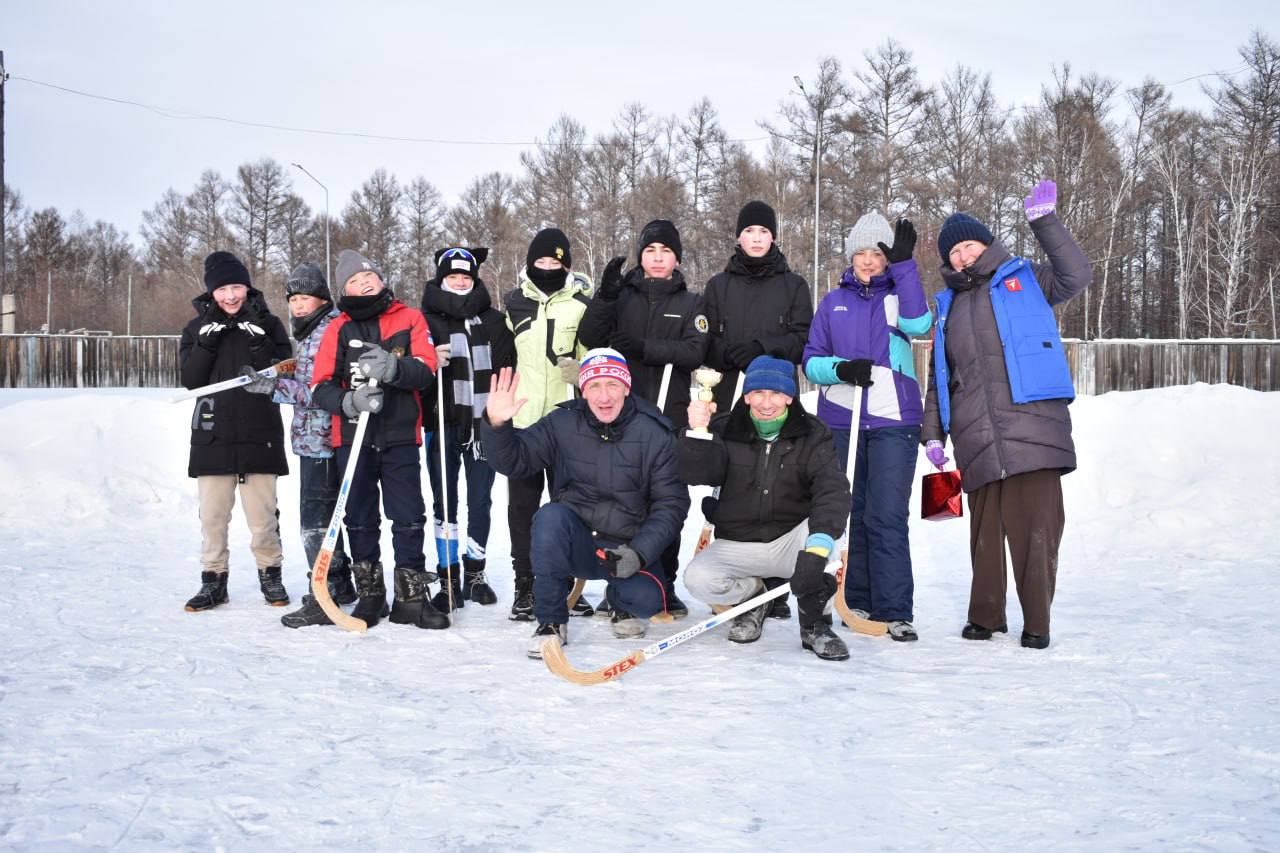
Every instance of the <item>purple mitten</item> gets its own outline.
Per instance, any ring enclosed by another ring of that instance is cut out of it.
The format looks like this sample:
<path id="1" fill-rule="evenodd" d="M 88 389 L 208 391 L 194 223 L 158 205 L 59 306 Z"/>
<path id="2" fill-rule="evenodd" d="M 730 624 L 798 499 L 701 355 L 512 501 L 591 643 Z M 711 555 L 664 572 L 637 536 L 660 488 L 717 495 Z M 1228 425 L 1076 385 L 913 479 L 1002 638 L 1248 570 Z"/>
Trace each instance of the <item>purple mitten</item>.
<path id="1" fill-rule="evenodd" d="M 926 441 L 926 449 L 925 454 L 930 463 L 940 470 L 944 468 L 949 459 L 945 454 L 942 442 L 935 440 Z"/>
<path id="2" fill-rule="evenodd" d="M 1028 222 L 1034 221 L 1054 211 L 1056 207 L 1056 184 L 1050 180 L 1044 180 L 1037 184 L 1032 190 L 1031 194 L 1024 198 L 1024 207 Z"/>

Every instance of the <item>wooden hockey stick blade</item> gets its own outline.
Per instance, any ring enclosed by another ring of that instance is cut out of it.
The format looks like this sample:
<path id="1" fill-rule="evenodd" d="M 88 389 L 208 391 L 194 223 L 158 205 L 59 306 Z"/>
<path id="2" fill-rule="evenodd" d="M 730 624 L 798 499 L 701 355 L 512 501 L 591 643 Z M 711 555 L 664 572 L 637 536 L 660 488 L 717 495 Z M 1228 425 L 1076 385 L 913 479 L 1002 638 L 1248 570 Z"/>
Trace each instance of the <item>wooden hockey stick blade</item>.
<path id="1" fill-rule="evenodd" d="M 327 582 L 328 573 L 333 554 L 333 549 L 322 549 L 312 569 L 311 578 L 311 586 L 312 594 L 323 611 L 334 624 L 348 631 L 363 633 L 367 631 L 367 625 L 364 620 L 351 616 L 341 609 L 332 599 Z"/>
<path id="2" fill-rule="evenodd" d="M 572 610 L 577 603 L 581 596 L 585 587 L 585 578 L 577 578 L 569 595 L 566 603 L 569 610 Z"/>
<path id="3" fill-rule="evenodd" d="M 848 554 L 846 550 L 842 555 L 842 562 L 841 567 L 837 573 L 838 579 L 838 586 L 833 598 L 834 608 L 846 626 L 854 632 L 870 636 L 884 636 L 888 630 L 888 623 L 858 617 L 848 606 L 845 597 L 845 580 L 847 573 L 847 562 Z"/>
<path id="4" fill-rule="evenodd" d="M 790 584 L 786 583 L 764 592 L 721 613 L 714 614 L 708 618 L 679 632 L 634 652 L 603 668 L 592 671 L 578 670 L 571 665 L 565 656 L 558 637 L 552 635 L 542 642 L 542 658 L 548 669 L 558 676 L 575 684 L 592 685 L 615 679 L 628 671 L 674 647 L 730 620 L 742 613 L 762 605 L 775 598 L 790 592 Z"/>

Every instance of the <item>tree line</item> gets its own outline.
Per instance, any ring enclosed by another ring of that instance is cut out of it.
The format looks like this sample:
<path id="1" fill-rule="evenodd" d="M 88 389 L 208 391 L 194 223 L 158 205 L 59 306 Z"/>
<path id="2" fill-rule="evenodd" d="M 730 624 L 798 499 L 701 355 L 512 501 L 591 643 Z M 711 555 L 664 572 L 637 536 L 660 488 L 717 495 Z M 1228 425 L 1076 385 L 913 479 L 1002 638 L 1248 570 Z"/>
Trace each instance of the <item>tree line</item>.
<path id="1" fill-rule="evenodd" d="M 269 157 L 241 165 L 231 177 L 205 170 L 186 193 L 171 188 L 144 216 L 138 246 L 114 224 L 25 206 L 19 191 L 6 187 L 5 279 L 18 300 L 18 329 L 39 329 L 45 320 L 47 288 L 53 284 L 53 329 L 89 328 L 124 332 L 130 275 L 133 333 L 173 333 L 191 316 L 190 298 L 200 291 L 203 256 L 227 248 L 241 256 L 271 303 L 282 310 L 284 276 L 299 261 L 325 262 L 325 225 L 332 231 L 333 254 L 349 246 L 380 262 L 398 296 L 416 305 L 437 249 L 449 243 L 492 248 L 482 274 L 497 295 L 514 285 L 528 241 L 540 226 L 556 225 L 573 239 L 575 266 L 595 276 L 613 254 L 633 254 L 635 234 L 649 218 L 670 218 L 682 230 L 685 275 L 695 289 L 722 268 L 733 247 L 735 214 L 747 199 L 764 199 L 779 213 L 778 241 L 794 269 L 812 278 L 816 243 L 819 297 L 845 269 L 844 235 L 868 209 L 913 219 L 920 235 L 917 255 L 929 293 L 941 288 L 935 240 L 944 218 L 958 209 L 975 214 L 1014 252 L 1035 257 L 1038 250 L 1022 215 L 1022 196 L 1042 177 L 1058 182 L 1060 215 L 1094 262 L 1094 283 L 1085 297 L 1060 309 L 1061 332 L 1069 337 L 1276 337 L 1280 260 L 1280 45 L 1259 31 L 1239 48 L 1240 67 L 1201 86 L 1211 105 L 1203 111 L 1177 107 L 1167 85 L 1149 79 L 1129 90 L 1105 76 L 1056 65 L 1035 104 L 1013 107 L 1000 104 L 987 73 L 960 64 L 931 86 L 922 82 L 909 49 L 889 39 L 846 68 L 836 57 L 821 60 L 811 79 L 760 126 L 769 140 L 760 153 L 727 134 L 710 99 L 699 100 L 684 115 L 659 116 L 638 102 L 623 106 L 608 129 L 593 134 L 571 115 L 562 115 L 520 159 L 519 174 L 492 172 L 473 178 L 452 206 L 424 175 L 405 180 L 378 167 L 329 223 L 295 194 L 292 170 Z M 820 181 L 820 212 L 815 242 L 814 180 Z"/>

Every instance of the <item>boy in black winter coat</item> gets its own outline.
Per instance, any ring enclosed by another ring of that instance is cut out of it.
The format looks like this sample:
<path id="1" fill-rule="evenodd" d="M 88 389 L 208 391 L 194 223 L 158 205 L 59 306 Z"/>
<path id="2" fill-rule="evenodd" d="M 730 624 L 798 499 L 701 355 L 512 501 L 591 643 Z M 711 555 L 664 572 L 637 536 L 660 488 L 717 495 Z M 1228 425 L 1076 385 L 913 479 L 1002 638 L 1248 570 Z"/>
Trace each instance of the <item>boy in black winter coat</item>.
<path id="1" fill-rule="evenodd" d="M 710 330 L 707 364 L 724 374 L 714 390 L 714 401 L 720 412 L 728 412 L 734 404 L 733 397 L 740 375 L 755 358 L 766 355 L 800 365 L 813 317 L 813 306 L 808 283 L 792 269 L 775 241 L 778 230 L 776 212 L 763 201 L 753 200 L 742 206 L 737 218 L 735 251 L 728 261 L 725 270 L 709 279 L 703 294 Z M 785 595 L 774 600 L 770 608 L 771 617 L 785 619 L 791 616 Z M 771 588 L 782 583 L 782 579 L 770 578 L 766 582 Z"/>
<path id="2" fill-rule="evenodd" d="M 631 370 L 633 394 L 658 405 L 664 372 L 671 369 L 662 411 L 680 431 L 686 426 L 692 371 L 702 365 L 707 352 L 708 324 L 702 297 L 689 291 L 679 265 L 682 258 L 682 243 L 676 226 L 668 220 L 653 220 L 644 227 L 637 242 L 637 266 L 624 276 L 621 272 L 625 257 L 614 257 L 605 268 L 597 291 L 579 324 L 579 338 L 586 347 L 610 347 L 624 355 Z M 687 606 L 676 595 L 674 584 L 679 564 L 680 539 L 678 533 L 659 558 L 666 580 L 666 611 L 678 618 L 688 614 Z"/>
<path id="3" fill-rule="evenodd" d="M 228 530 L 237 487 L 252 536 L 251 544 L 264 597 L 271 606 L 284 606 L 290 600 L 281 580 L 282 549 L 277 516 L 276 478 L 288 473 L 280 411 L 270 398 L 274 380 L 261 380 L 197 399 L 192 418 L 189 475 L 197 480 L 202 530 L 202 587 L 186 604 L 186 611 L 203 611 L 227 602 Z M 180 376 L 183 387 L 193 389 L 268 367 L 292 355 L 289 340 L 281 321 L 269 312 L 261 292 L 252 287 L 248 271 L 240 260 L 227 251 L 217 251 L 205 258 L 205 292 L 192 301 L 198 315 L 183 328 L 179 350 Z"/>

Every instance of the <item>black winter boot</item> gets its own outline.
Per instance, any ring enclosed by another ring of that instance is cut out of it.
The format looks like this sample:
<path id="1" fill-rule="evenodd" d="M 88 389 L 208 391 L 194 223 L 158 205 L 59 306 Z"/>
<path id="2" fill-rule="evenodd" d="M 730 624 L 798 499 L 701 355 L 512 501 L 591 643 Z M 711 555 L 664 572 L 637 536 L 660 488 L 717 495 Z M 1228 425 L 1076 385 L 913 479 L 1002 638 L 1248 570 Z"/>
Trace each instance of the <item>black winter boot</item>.
<path id="1" fill-rule="evenodd" d="M 510 621 L 533 621 L 534 617 L 533 600 L 533 576 L 517 575 L 515 579 L 515 593 L 511 610 Z"/>
<path id="2" fill-rule="evenodd" d="M 791 618 L 792 612 L 788 602 L 788 595 L 781 595 L 770 602 L 768 607 L 767 616 L 775 619 L 786 620 Z M 767 590 L 774 589 L 788 581 L 781 578 L 763 578 Z"/>
<path id="3" fill-rule="evenodd" d="M 276 607 L 281 607 L 290 603 L 290 598 L 282 582 L 280 567 L 275 566 L 258 570 L 261 591 L 267 604 Z"/>
<path id="4" fill-rule="evenodd" d="M 314 625 L 332 625 L 332 621 L 324 611 L 314 596 L 309 591 L 301 598 L 301 606 L 296 610 L 281 616 L 281 622 L 284 626 L 295 629 Z M 333 580 L 331 576 L 328 585 L 330 597 L 336 601 Z M 308 579 L 307 590 L 311 588 L 310 580 L 312 575 L 308 573 Z"/>
<path id="5" fill-rule="evenodd" d="M 450 598 L 448 585 L 452 585 L 452 605 L 454 610 L 460 609 L 465 606 L 461 576 L 461 568 L 457 563 L 448 567 L 439 570 L 441 589 L 431 600 L 431 604 L 436 610 L 447 613 L 450 606 Z"/>
<path id="6" fill-rule="evenodd" d="M 464 568 L 463 587 L 463 596 L 480 605 L 490 605 L 496 603 L 497 597 L 493 589 L 487 582 L 485 571 L 485 560 L 472 558 L 464 555 L 462 559 Z"/>
<path id="7" fill-rule="evenodd" d="M 202 571 L 202 585 L 199 591 L 186 603 L 185 608 L 187 612 L 194 612 L 206 610 L 228 602 L 227 586 L 228 572 L 221 572 Z"/>
<path id="8" fill-rule="evenodd" d="M 358 599 L 358 595 L 352 583 L 352 575 L 349 561 L 344 560 L 341 567 L 331 571 L 328 580 L 332 598 L 338 605 L 347 605 L 355 603 Z"/>
<path id="9" fill-rule="evenodd" d="M 394 574 L 394 600 L 390 615 L 391 622 L 399 624 L 411 624 L 423 629 L 445 629 L 450 627 L 449 617 L 435 608 L 428 597 L 429 587 L 428 573 L 397 567 Z"/>
<path id="10" fill-rule="evenodd" d="M 351 612 L 351 616 L 365 621 L 367 627 L 374 627 L 388 612 L 383 568 L 380 562 L 360 561 L 352 563 L 351 568 L 359 599 L 355 607 Z"/>

